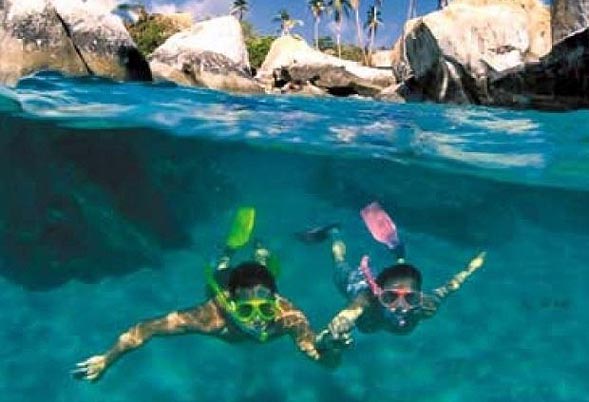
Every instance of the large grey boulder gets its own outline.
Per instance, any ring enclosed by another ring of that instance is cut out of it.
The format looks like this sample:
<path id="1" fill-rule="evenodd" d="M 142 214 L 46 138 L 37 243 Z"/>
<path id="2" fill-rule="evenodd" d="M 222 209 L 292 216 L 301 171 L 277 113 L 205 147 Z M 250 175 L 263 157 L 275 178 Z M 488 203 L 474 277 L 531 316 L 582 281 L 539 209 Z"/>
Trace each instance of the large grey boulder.
<path id="1" fill-rule="evenodd" d="M 251 75 L 248 55 L 242 30 L 238 20 L 232 16 L 225 16 L 193 24 L 192 28 L 173 35 L 149 56 L 150 65 L 156 79 L 164 79 L 173 81 L 183 85 L 192 85 L 224 90 L 243 92 L 262 92 L 263 88 L 253 80 Z"/>
<path id="2" fill-rule="evenodd" d="M 158 48 L 150 57 L 150 66 L 156 79 L 171 81 L 182 85 L 203 87 L 234 92 L 253 93 L 264 93 L 263 87 L 254 80 L 247 69 L 231 60 L 226 56 L 215 52 L 195 50 L 191 51 L 173 52 Z"/>
<path id="3" fill-rule="evenodd" d="M 0 84 L 14 85 L 21 77 L 42 69 L 54 70 L 73 75 L 86 75 L 88 71 L 77 51 L 54 7 L 45 2 L 38 2 L 30 3 L 28 8 L 24 7 L 24 2 L 17 2 L 13 5 L 9 0 L 5 0 L 0 11 L 0 46 L 2 50 L 0 54 Z"/>
<path id="4" fill-rule="evenodd" d="M 424 98 L 442 102 L 477 103 L 479 98 L 485 95 L 485 83 L 489 74 L 503 71 L 530 61 L 536 61 L 550 50 L 550 38 L 549 9 L 537 0 L 521 0 L 515 1 L 493 0 L 455 0 L 447 7 L 440 11 L 434 12 L 407 24 L 404 45 L 395 47 L 401 49 L 410 71 L 407 75 L 411 78 L 411 87 L 416 91 L 421 91 Z"/>
<path id="5" fill-rule="evenodd" d="M 551 9 L 552 37 L 553 43 L 556 44 L 567 37 L 588 27 L 589 27 L 589 0 L 553 0 Z"/>
<path id="6" fill-rule="evenodd" d="M 520 108 L 528 108 L 552 110 L 563 110 L 581 108 L 589 108 L 589 28 L 586 29 L 569 36 L 555 45 L 551 52 L 538 62 L 526 64 L 503 72 L 489 78 L 488 84 L 489 96 L 483 99 L 483 104 L 496 105 Z"/>
<path id="7" fill-rule="evenodd" d="M 42 70 L 53 70 L 72 75 L 97 75 L 120 80 L 146 80 L 151 79 L 149 67 L 139 52 L 120 20 L 97 2 L 34 0 L 27 1 L 5 0 L 0 3 L 0 43 L 2 51 L 0 55 L 0 83 L 13 85 L 23 76 Z"/>
<path id="8" fill-rule="evenodd" d="M 290 36 L 282 36 L 272 43 L 270 50 L 258 72 L 256 77 L 268 87 L 281 87 L 288 83 L 293 82 L 296 86 L 308 84 L 319 87 L 328 93 L 336 95 L 345 95 L 356 94 L 372 96 L 396 82 L 391 72 L 363 66 L 353 61 L 343 60 L 333 56 L 327 55 L 310 47 L 303 39 Z"/>
<path id="9" fill-rule="evenodd" d="M 67 32 L 88 69 L 93 74 L 120 80 L 151 80 L 151 75 L 148 64 L 137 48 L 129 33 L 120 18 L 111 12 L 110 7 L 102 3 L 110 3 L 97 0 L 89 0 L 85 1 L 75 0 L 52 0 L 58 15 L 65 24 Z"/>

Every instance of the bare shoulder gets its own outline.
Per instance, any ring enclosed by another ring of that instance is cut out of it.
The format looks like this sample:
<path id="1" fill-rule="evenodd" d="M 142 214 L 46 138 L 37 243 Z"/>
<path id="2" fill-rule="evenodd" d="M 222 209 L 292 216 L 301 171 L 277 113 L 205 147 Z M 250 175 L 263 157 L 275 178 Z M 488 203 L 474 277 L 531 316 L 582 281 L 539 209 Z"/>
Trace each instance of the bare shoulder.
<path id="1" fill-rule="evenodd" d="M 286 327 L 294 325 L 302 321 L 306 321 L 306 317 L 302 311 L 297 308 L 294 304 L 287 299 L 280 295 L 276 295 L 276 299 L 279 307 L 279 315 L 277 318 L 278 321 L 282 321 Z"/>
<path id="2" fill-rule="evenodd" d="M 225 327 L 226 323 L 222 310 L 214 300 L 212 299 L 193 307 L 177 311 L 172 312 L 168 314 L 167 319 L 170 324 L 185 327 L 188 329 L 196 329 L 207 332 L 211 332 Z"/>

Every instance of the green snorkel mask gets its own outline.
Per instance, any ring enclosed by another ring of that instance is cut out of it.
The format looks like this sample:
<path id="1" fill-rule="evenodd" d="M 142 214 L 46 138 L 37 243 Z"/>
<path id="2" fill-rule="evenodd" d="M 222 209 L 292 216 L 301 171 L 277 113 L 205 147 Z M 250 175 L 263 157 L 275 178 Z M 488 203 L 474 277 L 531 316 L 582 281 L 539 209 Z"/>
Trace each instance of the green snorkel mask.
<path id="1" fill-rule="evenodd" d="M 264 342 L 268 340 L 269 334 L 265 326 L 275 320 L 281 310 L 277 299 L 261 298 L 253 298 L 246 301 L 236 301 L 229 298 L 214 278 L 213 270 L 209 265 L 205 271 L 207 283 L 213 292 L 216 301 L 231 318 L 235 324 L 239 326 L 243 331 L 257 338 L 260 342 Z M 264 327 L 260 330 L 252 329 L 251 325 L 258 317 L 264 323 Z"/>

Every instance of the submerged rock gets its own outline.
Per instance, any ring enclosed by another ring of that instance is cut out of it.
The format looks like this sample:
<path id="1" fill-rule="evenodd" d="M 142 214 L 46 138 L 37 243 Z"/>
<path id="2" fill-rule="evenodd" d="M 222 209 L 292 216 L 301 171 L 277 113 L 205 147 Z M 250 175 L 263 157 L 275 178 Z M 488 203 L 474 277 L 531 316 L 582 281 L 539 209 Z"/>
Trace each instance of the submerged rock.
<path id="1" fill-rule="evenodd" d="M 0 56 L 0 83 L 13 85 L 22 77 L 40 70 L 54 70 L 71 75 L 97 75 L 120 80 L 151 80 L 151 74 L 148 65 L 139 52 L 119 18 L 115 16 L 96 2 L 81 3 L 76 1 L 54 0 L 33 0 L 24 2 L 11 0 L 4 0 L 0 9 L 0 41 L 2 45 L 2 52 Z"/>
<path id="2" fill-rule="evenodd" d="M 267 86 L 281 88 L 290 81 L 296 86 L 303 86 L 312 85 L 334 95 L 348 95 L 357 94 L 371 96 L 375 95 L 388 86 L 395 82 L 391 72 L 362 66 L 355 62 L 343 60 L 336 57 L 327 55 L 310 47 L 304 40 L 290 36 L 283 36 L 274 41 L 267 56 L 257 74 L 257 78 Z"/>
<path id="3" fill-rule="evenodd" d="M 163 250 L 190 246 L 193 223 L 209 218 L 212 213 L 235 202 L 232 186 L 216 165 L 217 145 L 174 137 L 143 128 L 136 130 L 85 130 L 61 128 L 45 122 L 35 122 L 2 115 L 3 134 L 0 138 L 0 253 L 0 275 L 30 289 L 47 289 L 72 280 L 95 281 L 107 276 L 123 274 L 147 267 L 161 266 Z M 206 244 L 205 249 L 214 248 L 214 244 Z"/>
<path id="4" fill-rule="evenodd" d="M 189 30 L 180 32 L 172 36 L 152 53 L 149 58 L 151 68 L 156 78 L 170 80 L 185 85 L 205 86 L 209 88 L 243 92 L 263 92 L 262 87 L 256 83 L 251 75 L 248 55 L 241 27 L 238 20 L 232 16 L 226 16 L 197 23 Z"/>
<path id="5" fill-rule="evenodd" d="M 12 91 L 5 87 L 0 87 L 0 112 L 18 112 L 22 111 L 22 107 L 16 95 Z"/>

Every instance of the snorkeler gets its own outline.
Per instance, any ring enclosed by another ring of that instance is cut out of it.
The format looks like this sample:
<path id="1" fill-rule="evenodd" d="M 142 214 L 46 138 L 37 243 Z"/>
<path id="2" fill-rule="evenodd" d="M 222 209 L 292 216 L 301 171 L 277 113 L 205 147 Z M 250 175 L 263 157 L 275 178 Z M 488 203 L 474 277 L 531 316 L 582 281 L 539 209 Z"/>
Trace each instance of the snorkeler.
<path id="1" fill-rule="evenodd" d="M 411 332 L 421 320 L 432 317 L 443 300 L 449 295 L 457 291 L 470 275 L 483 265 L 485 256 L 484 251 L 472 259 L 466 268 L 454 276 L 449 282 L 427 294 L 422 291 L 422 277 L 420 271 L 412 265 L 405 262 L 405 251 L 403 243 L 399 240 L 395 224 L 378 203 L 374 202 L 365 207 L 361 212 L 362 217 L 373 237 L 385 245 L 395 255 L 396 263 L 386 268 L 374 278 L 367 255 L 363 256 L 359 268 L 353 268 L 345 261 L 346 247 L 339 235 L 338 225 L 334 224 L 300 234 L 299 238 L 305 241 L 323 240 L 330 236 L 332 240 L 332 255 L 335 267 L 335 281 L 338 288 L 349 300 L 349 304 L 332 319 L 327 328 L 320 334 L 319 339 L 325 337 L 350 340 L 351 331 L 356 327 L 362 332 L 367 333 L 383 330 L 398 334 L 406 334 Z"/>
<path id="2" fill-rule="evenodd" d="M 122 355 L 141 346 L 154 336 L 196 333 L 214 336 L 229 342 L 252 340 L 262 343 L 287 334 L 292 337 L 300 351 L 313 360 L 320 360 L 320 354 L 315 345 L 315 336 L 304 313 L 298 309 L 289 301 L 278 293 L 274 275 L 269 267 L 264 265 L 269 259 L 270 253 L 258 243 L 254 251 L 254 261 L 245 262 L 234 268 L 229 268 L 230 257 L 222 258 L 216 269 L 208 267 L 206 271 L 207 281 L 213 296 L 203 303 L 192 308 L 172 312 L 162 317 L 138 323 L 119 336 L 118 341 L 104 354 L 93 356 L 77 364 L 77 368 L 71 372 L 77 377 L 88 380 L 96 380 Z M 248 240 L 253 224 L 254 210 L 250 208 L 241 208 L 238 212 L 232 231 L 227 242 L 227 249 L 242 247 Z M 223 288 L 214 276 L 228 273 L 227 285 Z"/>

